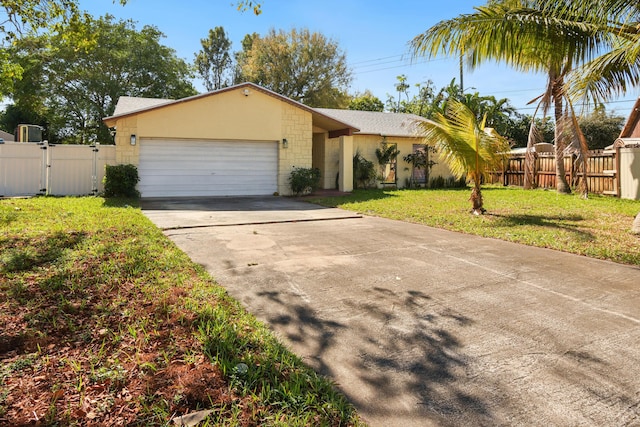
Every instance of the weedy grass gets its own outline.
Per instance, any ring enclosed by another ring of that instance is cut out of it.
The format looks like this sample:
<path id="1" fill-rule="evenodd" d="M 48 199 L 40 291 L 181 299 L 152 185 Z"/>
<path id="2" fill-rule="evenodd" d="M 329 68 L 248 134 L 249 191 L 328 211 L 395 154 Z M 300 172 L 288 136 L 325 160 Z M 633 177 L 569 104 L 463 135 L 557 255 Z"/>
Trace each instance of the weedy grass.
<path id="1" fill-rule="evenodd" d="M 312 202 L 325 206 L 338 207 L 366 214 L 422 224 L 443 229 L 553 249 L 626 264 L 640 265 L 640 237 L 631 233 L 631 225 L 635 216 L 640 212 L 640 201 L 623 200 L 605 196 L 591 195 L 586 200 L 575 194 L 567 195 L 548 190 L 526 190 L 515 188 L 488 186 L 482 189 L 486 214 L 478 216 L 470 214 L 469 189 L 368 190 L 358 190 L 349 195 L 323 198 L 308 198 Z"/>
<path id="2" fill-rule="evenodd" d="M 44 424 L 54 425 L 166 425 L 173 417 L 205 409 L 213 411 L 201 425 L 256 426 L 313 425 L 338 426 L 363 425 L 352 407 L 327 378 L 319 376 L 273 337 L 269 330 L 246 311 L 143 216 L 133 199 L 44 198 L 0 200 L 0 332 L 0 425 Z"/>

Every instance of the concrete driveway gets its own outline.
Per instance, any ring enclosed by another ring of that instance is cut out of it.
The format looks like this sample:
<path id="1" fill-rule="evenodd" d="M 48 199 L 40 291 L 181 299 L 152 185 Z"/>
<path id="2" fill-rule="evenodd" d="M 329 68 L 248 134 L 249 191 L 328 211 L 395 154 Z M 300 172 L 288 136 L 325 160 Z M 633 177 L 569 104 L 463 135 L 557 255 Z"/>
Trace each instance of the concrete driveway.
<path id="1" fill-rule="evenodd" d="M 229 199 L 169 206 L 142 204 L 145 213 L 196 262 L 202 264 L 223 287 L 276 332 L 308 364 L 333 379 L 372 426 L 493 426 L 497 425 L 618 426 L 640 426 L 640 269 L 633 267 L 390 220 L 356 215 L 342 210 L 328 210 L 283 198 L 262 199 L 263 211 L 250 210 L 257 200 Z M 188 217 L 194 217 L 195 228 L 176 228 L 176 224 L 189 225 Z M 202 217 L 213 226 L 203 227 Z"/>

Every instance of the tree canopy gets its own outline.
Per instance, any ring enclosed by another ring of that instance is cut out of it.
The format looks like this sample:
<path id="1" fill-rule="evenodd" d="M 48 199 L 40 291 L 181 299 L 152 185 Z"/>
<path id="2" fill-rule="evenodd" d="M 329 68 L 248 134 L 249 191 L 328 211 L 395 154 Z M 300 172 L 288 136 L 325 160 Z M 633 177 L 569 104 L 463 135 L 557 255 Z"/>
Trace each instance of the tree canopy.
<path id="1" fill-rule="evenodd" d="M 13 83 L 21 79 L 23 74 L 23 69 L 20 63 L 16 62 L 8 50 L 19 40 L 24 37 L 45 32 L 49 34 L 60 33 L 64 29 L 65 34 L 71 38 L 73 37 L 72 31 L 81 27 L 87 16 L 79 7 L 78 0 L 0 0 L 0 101 L 12 90 Z M 261 12 L 262 1 L 239 0 L 234 3 L 240 12 L 251 10 L 258 16 Z M 125 6 L 129 0 L 112 0 Z"/>
<path id="2" fill-rule="evenodd" d="M 112 114 L 119 96 L 131 96 L 169 98 L 180 98 L 197 93 L 189 81 L 192 76 L 190 66 L 177 57 L 175 51 L 161 44 L 162 33 L 156 27 L 146 26 L 138 31 L 132 21 L 116 21 L 111 15 L 96 19 L 85 17 L 80 27 L 72 30 L 73 38 L 64 32 L 53 35 L 34 36 L 21 39 L 13 49 L 14 56 L 24 70 L 23 80 L 17 82 L 11 95 L 15 103 L 23 110 L 30 110 L 46 117 L 50 127 L 49 131 L 65 142 L 86 143 L 95 142 L 108 143 L 112 139 L 101 119 Z M 86 42 L 83 48 L 78 48 L 80 41 Z"/>
<path id="3" fill-rule="evenodd" d="M 357 94 L 353 97 L 349 103 L 347 108 L 351 110 L 382 112 L 384 109 L 384 103 L 380 99 L 373 95 L 370 91 L 366 90 L 363 94 Z"/>
<path id="4" fill-rule="evenodd" d="M 255 83 L 295 100 L 313 107 L 339 108 L 347 105 L 348 101 L 347 90 L 352 78 L 346 62 L 346 57 L 336 42 L 319 33 L 311 32 L 307 29 L 293 29 L 289 32 L 272 30 L 265 36 L 254 36 L 244 44 L 242 54 L 238 56 L 240 75 L 238 79 Z"/>
<path id="5" fill-rule="evenodd" d="M 195 55 L 195 65 L 199 75 L 203 79 L 205 86 L 208 91 L 216 90 L 229 85 L 232 77 L 228 75 L 232 72 L 232 59 L 230 53 L 231 43 L 223 27 L 219 26 L 209 30 L 208 37 L 201 40 L 202 49 Z"/>
<path id="6" fill-rule="evenodd" d="M 604 108 L 600 107 L 589 114 L 579 118 L 579 123 L 587 141 L 590 150 L 602 149 L 614 143 L 619 136 L 623 128 L 626 118 L 615 114 L 606 112 Z"/>

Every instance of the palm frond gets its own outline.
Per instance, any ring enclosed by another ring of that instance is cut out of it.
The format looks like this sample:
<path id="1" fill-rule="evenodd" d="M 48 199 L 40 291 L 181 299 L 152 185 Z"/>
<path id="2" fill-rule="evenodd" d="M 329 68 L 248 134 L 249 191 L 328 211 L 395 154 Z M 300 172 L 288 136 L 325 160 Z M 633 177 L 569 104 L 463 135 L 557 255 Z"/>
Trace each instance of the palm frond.
<path id="1" fill-rule="evenodd" d="M 423 122 L 420 126 L 426 144 L 435 147 L 449 166 L 452 173 L 458 178 L 465 176 L 471 176 L 477 181 L 481 175 L 486 175 L 489 171 L 502 166 L 502 162 L 510 149 L 508 141 L 494 132 L 487 132 L 483 123 L 478 121 L 474 113 L 462 103 L 452 100 L 449 104 L 445 114 L 438 113 L 432 121 Z"/>
<path id="2" fill-rule="evenodd" d="M 621 40 L 612 50 L 578 68 L 571 74 L 568 86 L 570 87 L 569 95 L 572 100 L 586 104 L 590 102 L 600 102 L 610 99 L 615 96 L 626 94 L 627 90 L 640 84 L 640 34 L 633 39 Z"/>
<path id="3" fill-rule="evenodd" d="M 463 54 L 470 68 L 474 68 L 487 61 L 503 61 L 516 69 L 523 71 L 545 71 L 551 62 L 567 64 L 571 67 L 594 58 L 597 52 L 607 47 L 611 40 L 607 34 L 600 31 L 597 24 L 590 22 L 583 22 L 564 16 L 557 16 L 537 4 L 546 2 L 520 1 L 491 2 L 485 6 L 476 8 L 476 12 L 440 22 L 412 40 L 411 45 L 414 56 L 434 57 L 440 55 L 450 56 Z"/>

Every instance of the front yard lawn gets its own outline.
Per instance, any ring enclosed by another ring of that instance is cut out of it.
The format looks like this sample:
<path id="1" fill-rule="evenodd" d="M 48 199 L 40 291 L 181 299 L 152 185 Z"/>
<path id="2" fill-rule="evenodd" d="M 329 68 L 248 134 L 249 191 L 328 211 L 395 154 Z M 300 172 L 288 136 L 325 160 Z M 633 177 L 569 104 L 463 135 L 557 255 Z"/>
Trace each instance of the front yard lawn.
<path id="1" fill-rule="evenodd" d="M 535 246 L 549 248 L 622 263 L 640 265 L 640 237 L 632 234 L 630 230 L 634 218 L 640 211 L 640 201 L 623 200 L 605 196 L 591 195 L 585 200 L 576 195 L 562 195 L 554 191 L 534 190 L 489 186 L 482 189 L 487 214 L 480 216 L 470 215 L 469 189 L 407 190 L 358 190 L 349 195 L 323 198 L 308 198 L 313 202 L 326 206 L 338 207 L 366 214 L 422 224 L 454 231 L 494 238 Z"/>
<path id="2" fill-rule="evenodd" d="M 172 418 L 204 409 L 212 411 L 203 425 L 258 426 L 322 425 L 329 426 L 362 425 L 353 408 L 328 380 L 317 375 L 275 339 L 266 327 L 249 314 L 142 215 L 140 210 L 123 202 L 93 198 L 36 198 L 0 201 L 0 425 L 167 425 Z"/>

